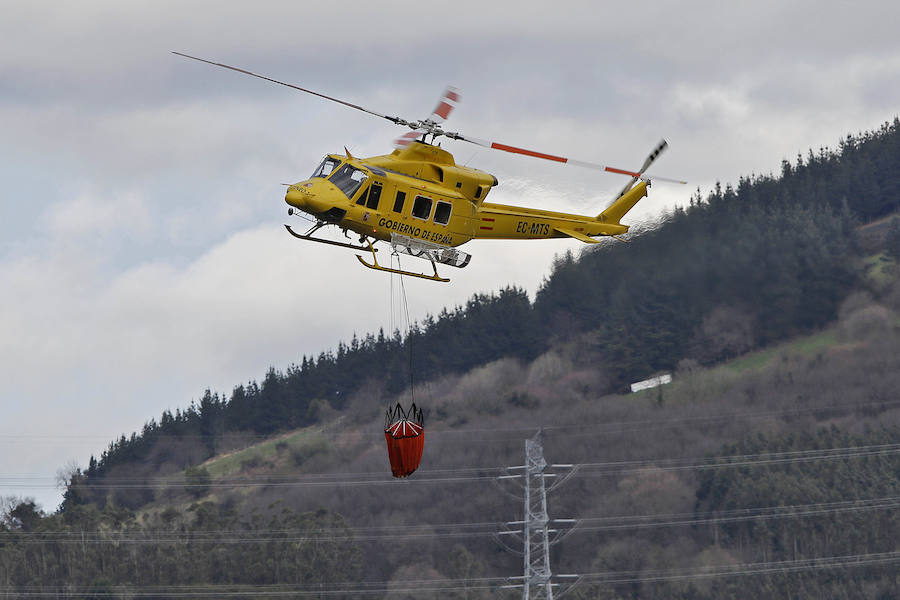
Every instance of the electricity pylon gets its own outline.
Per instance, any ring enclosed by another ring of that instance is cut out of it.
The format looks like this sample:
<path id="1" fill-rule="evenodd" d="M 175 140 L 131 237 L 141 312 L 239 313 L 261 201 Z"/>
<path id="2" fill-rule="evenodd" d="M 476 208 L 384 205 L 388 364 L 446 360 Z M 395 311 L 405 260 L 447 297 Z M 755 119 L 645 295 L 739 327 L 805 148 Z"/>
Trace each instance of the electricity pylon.
<path id="1" fill-rule="evenodd" d="M 549 550 L 551 534 L 557 531 L 550 528 L 550 520 L 548 516 L 545 479 L 557 476 L 544 471 L 548 466 L 544 458 L 540 430 L 533 437 L 525 441 L 525 465 L 508 469 L 524 469 L 523 475 L 513 475 L 501 476 L 500 479 L 523 478 L 524 502 L 523 520 L 506 523 L 509 526 L 522 526 L 521 532 L 511 531 L 502 533 L 521 533 L 523 540 L 524 570 L 522 578 L 523 583 L 504 587 L 523 587 L 523 600 L 553 600 L 553 590 L 552 575 Z M 574 520 L 554 520 L 554 522 L 563 522 L 574 523 Z M 551 465 L 555 467 L 572 467 L 572 465 Z M 560 577 L 576 577 L 570 574 Z"/>

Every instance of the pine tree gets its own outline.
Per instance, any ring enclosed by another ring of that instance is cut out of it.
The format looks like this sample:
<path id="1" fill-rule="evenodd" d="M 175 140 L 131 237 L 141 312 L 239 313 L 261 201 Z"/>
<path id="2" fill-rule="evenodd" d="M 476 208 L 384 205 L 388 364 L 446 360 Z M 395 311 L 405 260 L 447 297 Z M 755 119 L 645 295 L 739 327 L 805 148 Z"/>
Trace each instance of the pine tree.
<path id="1" fill-rule="evenodd" d="M 900 261 L 900 217 L 895 216 L 891 221 L 890 227 L 887 233 L 885 241 L 885 250 L 888 256 L 892 258 L 896 261 Z"/>

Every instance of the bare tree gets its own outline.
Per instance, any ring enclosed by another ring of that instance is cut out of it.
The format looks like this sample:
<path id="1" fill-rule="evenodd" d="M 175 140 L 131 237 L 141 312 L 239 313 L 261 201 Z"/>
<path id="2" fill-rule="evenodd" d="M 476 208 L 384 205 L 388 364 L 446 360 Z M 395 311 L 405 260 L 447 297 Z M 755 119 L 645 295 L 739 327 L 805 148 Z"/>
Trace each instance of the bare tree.
<path id="1" fill-rule="evenodd" d="M 81 470 L 76 460 L 70 458 L 63 466 L 57 469 L 55 477 L 55 484 L 57 489 L 62 490 L 67 489 L 70 484 L 74 483 L 74 479 L 81 474 Z"/>

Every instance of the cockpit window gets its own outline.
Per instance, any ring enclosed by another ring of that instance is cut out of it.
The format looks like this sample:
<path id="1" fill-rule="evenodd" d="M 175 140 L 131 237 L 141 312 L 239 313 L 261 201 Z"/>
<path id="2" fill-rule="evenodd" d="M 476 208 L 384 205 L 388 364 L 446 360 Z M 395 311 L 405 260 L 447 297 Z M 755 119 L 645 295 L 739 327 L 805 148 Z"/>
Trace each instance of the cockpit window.
<path id="1" fill-rule="evenodd" d="M 330 178 L 330 182 L 337 186 L 348 198 L 352 198 L 362 184 L 368 177 L 365 171 L 356 168 L 349 164 L 345 164 L 344 166 L 338 169 L 334 175 Z"/>
<path id="2" fill-rule="evenodd" d="M 330 157 L 326 157 L 315 171 L 312 177 L 317 177 L 328 178 L 335 169 L 340 164 L 340 160 Z"/>

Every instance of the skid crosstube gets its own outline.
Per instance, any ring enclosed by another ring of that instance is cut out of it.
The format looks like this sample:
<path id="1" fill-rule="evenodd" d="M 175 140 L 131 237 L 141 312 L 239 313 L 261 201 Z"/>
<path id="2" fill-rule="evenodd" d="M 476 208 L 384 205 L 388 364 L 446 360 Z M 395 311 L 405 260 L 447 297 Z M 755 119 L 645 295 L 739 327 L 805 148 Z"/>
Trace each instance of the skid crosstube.
<path id="1" fill-rule="evenodd" d="M 358 245 L 312 237 L 311 235 L 307 235 L 299 234 L 292 229 L 290 225 L 284 224 L 286 230 L 293 236 L 299 239 L 347 248 L 358 250 L 371 250 L 377 253 L 377 249 L 371 247 L 371 245 L 367 246 Z"/>

